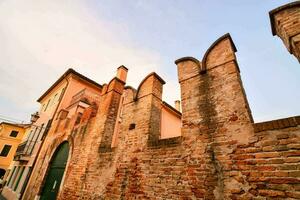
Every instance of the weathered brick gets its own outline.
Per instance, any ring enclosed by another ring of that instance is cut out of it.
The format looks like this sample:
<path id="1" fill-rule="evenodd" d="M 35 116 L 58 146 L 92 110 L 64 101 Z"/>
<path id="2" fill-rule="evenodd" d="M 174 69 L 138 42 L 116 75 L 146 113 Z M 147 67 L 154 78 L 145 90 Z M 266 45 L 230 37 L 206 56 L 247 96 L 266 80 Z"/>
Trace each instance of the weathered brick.
<path id="1" fill-rule="evenodd" d="M 278 157 L 281 155 L 277 152 L 266 152 L 262 153 L 256 153 L 255 156 L 257 158 L 273 158 Z"/>
<path id="2" fill-rule="evenodd" d="M 162 93 L 164 81 L 154 73 L 149 74 L 141 83 L 137 90 L 128 87 L 124 89 L 124 83 L 118 83 L 117 79 L 107 85 L 99 98 L 98 110 L 94 111 L 93 117 L 84 119 L 77 125 L 73 125 L 76 119 L 71 118 L 68 127 L 60 129 L 46 139 L 33 173 L 35 180 L 31 179 L 28 184 L 32 194 L 26 194 L 24 199 L 34 199 L 36 195 L 40 193 L 43 178 L 47 172 L 48 162 L 51 158 L 51 154 L 61 142 L 67 140 L 72 141 L 72 154 L 68 163 L 64 181 L 57 199 L 231 199 L 298 198 L 300 187 L 299 161 L 300 157 L 299 150 L 300 127 L 296 127 L 297 117 L 270 121 L 254 124 L 241 81 L 235 54 L 236 50 L 230 35 L 226 34 L 217 40 L 207 51 L 201 61 L 190 57 L 176 60 L 181 90 L 182 114 L 173 111 L 181 117 L 182 127 L 182 136 L 171 138 L 161 139 Z M 282 32 L 283 30 L 276 23 L 276 31 Z M 290 27 L 287 21 L 283 19 L 284 26 Z M 91 116 L 91 112 L 84 115 Z M 277 16 L 275 20 L 278 24 Z"/>
<path id="3" fill-rule="evenodd" d="M 273 190 L 258 190 L 258 193 L 263 196 L 276 197 L 284 197 L 285 195 L 285 193 L 281 191 Z"/>

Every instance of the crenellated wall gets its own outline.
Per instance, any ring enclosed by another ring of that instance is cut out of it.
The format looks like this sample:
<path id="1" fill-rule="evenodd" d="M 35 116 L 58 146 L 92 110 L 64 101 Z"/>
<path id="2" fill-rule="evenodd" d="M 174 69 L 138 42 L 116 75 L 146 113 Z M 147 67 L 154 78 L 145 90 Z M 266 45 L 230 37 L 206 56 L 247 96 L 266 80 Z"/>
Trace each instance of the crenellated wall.
<path id="1" fill-rule="evenodd" d="M 278 36 L 282 39 L 284 44 L 290 53 L 294 55 L 298 60 L 300 63 L 300 1 L 297 0 L 297 1 L 289 3 L 285 5 L 279 7 L 269 12 L 271 24 L 272 32 L 273 35 L 277 35 Z"/>
<path id="2" fill-rule="evenodd" d="M 181 94 L 182 110 L 181 114 L 162 101 L 164 80 L 155 73 L 150 73 L 140 84 L 137 90 L 125 84 L 128 69 L 122 65 L 118 70 L 118 78 L 114 78 L 104 87 L 94 103 L 82 110 L 82 118 L 78 121 L 78 114 L 70 108 L 61 111 L 58 121 L 54 125 L 46 139 L 34 171 L 31 185 L 23 199 L 33 199 L 41 193 L 48 165 L 55 150 L 63 141 L 68 141 L 71 149 L 61 188 L 57 199 L 212 199 L 291 199 L 300 199 L 300 116 L 266 122 L 254 123 L 240 76 L 240 72 L 235 52 L 237 51 L 230 34 L 225 34 L 214 42 L 208 49 L 200 61 L 192 57 L 186 57 L 176 60 Z M 171 137 L 161 136 L 163 124 L 168 122 L 163 119 L 164 108 L 176 114 L 176 123 L 181 116 L 181 134 L 165 134 Z M 277 24 L 281 11 L 276 12 L 274 19 Z"/>

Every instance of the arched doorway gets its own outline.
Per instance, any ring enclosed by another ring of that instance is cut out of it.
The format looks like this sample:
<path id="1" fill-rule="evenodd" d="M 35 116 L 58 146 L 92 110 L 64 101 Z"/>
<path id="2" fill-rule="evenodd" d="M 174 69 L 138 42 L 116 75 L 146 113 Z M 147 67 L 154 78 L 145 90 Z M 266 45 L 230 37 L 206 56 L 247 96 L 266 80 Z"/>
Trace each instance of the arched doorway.
<path id="1" fill-rule="evenodd" d="M 66 141 L 57 148 L 52 158 L 49 166 L 47 176 L 46 174 L 44 186 L 41 195 L 40 200 L 55 200 L 57 196 L 65 169 L 68 158 L 69 152 L 69 145 Z"/>

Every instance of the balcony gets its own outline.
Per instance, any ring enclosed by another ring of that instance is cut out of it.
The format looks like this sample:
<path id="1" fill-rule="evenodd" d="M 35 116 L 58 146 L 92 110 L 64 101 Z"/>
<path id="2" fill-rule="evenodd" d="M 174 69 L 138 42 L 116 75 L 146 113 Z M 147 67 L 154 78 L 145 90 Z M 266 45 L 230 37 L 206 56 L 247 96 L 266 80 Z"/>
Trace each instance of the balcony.
<path id="1" fill-rule="evenodd" d="M 71 107 L 75 105 L 81 104 L 87 106 L 91 105 L 92 102 L 96 102 L 98 101 L 100 97 L 100 93 L 98 94 L 94 92 L 90 91 L 86 89 L 82 89 L 82 90 L 75 94 L 72 98 L 70 102 L 69 107 Z"/>
<path id="2" fill-rule="evenodd" d="M 82 90 L 73 96 L 71 100 L 70 105 L 72 105 L 80 101 L 85 101 L 83 102 L 87 103 L 89 97 L 87 93 L 86 89 L 84 89 Z"/>
<path id="3" fill-rule="evenodd" d="M 18 145 L 14 158 L 15 161 L 28 161 L 32 153 L 34 147 L 36 143 L 37 142 L 32 140 L 28 140 Z"/>

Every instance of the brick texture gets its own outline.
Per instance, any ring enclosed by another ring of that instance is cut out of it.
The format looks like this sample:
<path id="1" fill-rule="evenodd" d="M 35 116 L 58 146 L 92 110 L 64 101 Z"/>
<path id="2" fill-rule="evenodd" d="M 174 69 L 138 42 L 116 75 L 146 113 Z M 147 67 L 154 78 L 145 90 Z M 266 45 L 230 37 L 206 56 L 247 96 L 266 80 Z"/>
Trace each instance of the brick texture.
<path id="1" fill-rule="evenodd" d="M 295 56 L 298 60 L 300 63 L 300 1 L 296 1 L 294 2 L 293 2 L 277 8 L 269 12 L 270 16 L 273 36 L 274 35 L 278 35 L 283 41 L 285 45 L 289 52 Z"/>
<path id="2" fill-rule="evenodd" d="M 141 83 L 137 90 L 129 86 L 124 87 L 125 83 L 116 78 L 104 87 L 100 96 L 93 105 L 84 110 L 80 123 L 76 123 L 77 115 L 65 119 L 61 118 L 55 123 L 55 132 L 52 128 L 46 139 L 26 192 L 23 199 L 31 199 L 40 194 L 43 187 L 43 182 L 52 155 L 56 148 L 64 141 L 68 141 L 71 147 L 69 158 L 58 199 L 192 199 L 300 199 L 300 117 L 295 117 L 259 123 L 254 123 L 243 87 L 235 54 L 236 49 L 229 34 L 225 34 L 216 41 L 207 51 L 201 61 L 191 57 L 182 58 L 176 61 L 181 92 L 182 110 L 182 133 L 180 137 L 165 139 L 160 139 L 161 106 L 164 80 L 154 73 L 149 74 Z M 117 145 L 111 147 L 116 123 L 119 123 L 117 139 Z"/>

